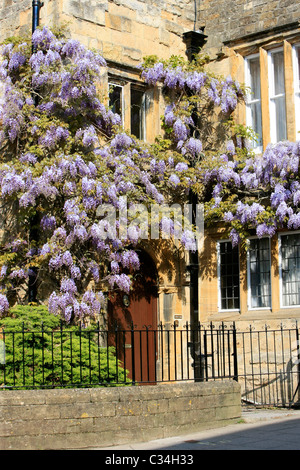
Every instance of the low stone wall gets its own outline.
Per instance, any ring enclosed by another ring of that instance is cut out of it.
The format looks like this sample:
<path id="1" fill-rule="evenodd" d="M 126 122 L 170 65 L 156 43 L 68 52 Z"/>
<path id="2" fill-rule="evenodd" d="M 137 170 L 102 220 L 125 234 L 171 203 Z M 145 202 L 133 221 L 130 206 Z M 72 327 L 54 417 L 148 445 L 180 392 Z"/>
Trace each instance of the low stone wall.
<path id="1" fill-rule="evenodd" d="M 14 391 L 0 391 L 0 450 L 79 449 L 93 447 L 105 447 L 133 442 L 139 442 L 174 436 L 220 426 L 234 422 L 241 416 L 241 403 L 240 386 L 235 382 L 220 382 L 189 383 L 107 388 L 40 390 Z"/>

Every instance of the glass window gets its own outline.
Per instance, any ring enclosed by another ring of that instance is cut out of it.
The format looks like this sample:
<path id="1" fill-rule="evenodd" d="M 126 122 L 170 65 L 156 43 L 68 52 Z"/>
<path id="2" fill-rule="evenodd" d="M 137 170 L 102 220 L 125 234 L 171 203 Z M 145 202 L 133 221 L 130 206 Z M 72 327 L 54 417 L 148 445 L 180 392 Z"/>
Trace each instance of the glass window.
<path id="1" fill-rule="evenodd" d="M 294 47 L 294 79 L 295 101 L 296 123 L 296 139 L 300 141 L 300 44 L 299 44 Z"/>
<path id="2" fill-rule="evenodd" d="M 250 302 L 249 304 L 250 308 L 271 308 L 271 268 L 270 245 L 270 240 L 266 238 L 264 239 L 251 239 L 248 254 L 248 282 Z"/>
<path id="3" fill-rule="evenodd" d="M 123 88 L 121 85 L 113 84 L 109 84 L 109 105 L 112 111 L 120 115 L 122 119 L 122 123 L 123 121 Z"/>
<path id="4" fill-rule="evenodd" d="M 261 92 L 260 69 L 260 64 L 259 57 L 258 55 L 249 57 L 246 60 L 246 85 L 251 89 L 247 97 L 247 113 L 246 117 L 247 121 L 247 126 L 251 127 L 257 135 L 257 140 L 252 143 L 253 148 L 262 151 L 262 124 L 261 101 Z"/>
<path id="5" fill-rule="evenodd" d="M 284 57 L 283 50 L 277 50 L 269 53 L 269 79 L 270 101 L 270 119 L 271 141 L 274 143 L 287 139 L 286 118 L 285 95 Z"/>
<path id="6" fill-rule="evenodd" d="M 300 306 L 300 234 L 281 235 L 281 272 L 282 294 L 282 303 L 283 307 L 294 306 Z"/>
<path id="7" fill-rule="evenodd" d="M 142 90 L 132 87 L 131 88 L 131 133 L 139 139 L 144 140 L 145 138 L 145 94 Z"/>
<path id="8" fill-rule="evenodd" d="M 240 280 L 239 269 L 239 250 L 237 246 L 233 247 L 231 242 L 219 242 L 219 276 L 220 298 L 220 309 L 225 310 L 240 309 L 240 293 L 239 284 Z"/>

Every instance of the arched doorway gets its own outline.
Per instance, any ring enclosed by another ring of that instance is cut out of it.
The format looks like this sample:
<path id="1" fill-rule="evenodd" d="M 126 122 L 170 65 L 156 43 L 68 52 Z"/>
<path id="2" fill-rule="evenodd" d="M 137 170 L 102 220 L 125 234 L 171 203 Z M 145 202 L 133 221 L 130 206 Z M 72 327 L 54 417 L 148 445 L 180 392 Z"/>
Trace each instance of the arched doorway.
<path id="1" fill-rule="evenodd" d="M 140 270 L 134 275 L 133 288 L 129 295 L 124 295 L 124 293 L 116 292 L 110 293 L 108 305 L 108 324 L 110 332 L 110 344 L 115 346 L 118 359 L 122 362 L 122 364 L 129 372 L 129 376 L 134 382 L 143 384 L 156 382 L 157 331 L 157 318 L 158 278 L 156 268 L 152 259 L 145 251 L 139 251 L 140 265 Z"/>

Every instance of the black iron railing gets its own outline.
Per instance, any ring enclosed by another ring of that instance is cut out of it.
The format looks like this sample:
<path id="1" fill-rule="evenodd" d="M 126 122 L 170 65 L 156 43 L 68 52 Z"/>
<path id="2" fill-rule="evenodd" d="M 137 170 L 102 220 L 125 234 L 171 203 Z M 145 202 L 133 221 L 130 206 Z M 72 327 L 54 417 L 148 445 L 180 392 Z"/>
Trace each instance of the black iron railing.
<path id="1" fill-rule="evenodd" d="M 187 324 L 182 329 L 172 325 L 160 325 L 155 329 L 146 326 L 142 329 L 136 329 L 133 324 L 129 329 L 118 328 L 106 329 L 99 326 L 86 328 L 78 327 L 61 327 L 55 330 L 49 330 L 42 328 L 29 331 L 23 327 L 18 330 L 0 330 L 0 340 L 2 344 L 2 360 L 0 366 L 0 387 L 10 389 L 29 388 L 78 387 L 122 385 L 151 384 L 174 381 L 200 381 L 214 379 L 237 379 L 237 360 L 235 344 L 235 329 L 225 329 L 203 328 L 200 324 L 196 329 Z"/>
<path id="2" fill-rule="evenodd" d="M 106 329 L 98 325 L 87 328 L 62 326 L 52 330 L 41 327 L 30 331 L 24 327 L 17 330 L 0 329 L 0 389 L 112 386 L 122 386 L 182 381 L 235 380 L 240 382 L 243 402 L 249 404 L 279 406 L 295 406 L 300 404 L 300 335 L 298 325 L 296 321 L 294 327 L 288 328 L 281 325 L 274 330 L 265 325 L 261 328 L 250 326 L 244 330 L 237 329 L 235 325 L 215 324 L 193 326 L 186 324 L 180 328 L 175 325 L 160 325 L 154 329 L 150 325 L 138 330 L 134 325 L 127 329 L 118 327 Z"/>
<path id="3" fill-rule="evenodd" d="M 264 405 L 288 407 L 300 405 L 300 354 L 299 331 L 298 323 L 296 321 L 294 325 L 288 328 L 281 324 L 276 328 L 271 328 L 267 325 L 260 327 L 249 326 L 246 331 L 239 331 L 236 333 L 237 341 L 238 379 L 241 385 L 242 393 L 242 398 L 245 403 L 256 405 Z"/>

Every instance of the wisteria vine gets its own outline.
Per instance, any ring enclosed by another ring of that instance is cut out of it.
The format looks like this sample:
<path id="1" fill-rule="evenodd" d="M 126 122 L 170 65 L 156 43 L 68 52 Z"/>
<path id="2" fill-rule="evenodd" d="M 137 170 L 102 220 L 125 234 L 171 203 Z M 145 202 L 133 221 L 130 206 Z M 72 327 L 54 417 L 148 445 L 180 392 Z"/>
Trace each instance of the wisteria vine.
<path id="1" fill-rule="evenodd" d="M 39 291 L 49 296 L 49 311 L 60 314 L 69 322 L 99 315 L 105 299 L 103 289 L 129 291 L 132 283 L 132 274 L 139 269 L 139 259 L 136 248 L 141 238 L 140 228 L 132 217 L 126 237 L 118 236 L 118 222 L 110 223 L 98 210 L 108 205 L 120 213 L 122 201 L 126 198 L 131 206 L 136 203 L 161 204 L 168 198 L 184 196 L 191 184 L 192 177 L 182 154 L 171 152 L 167 157 L 125 132 L 120 125 L 122 120 L 100 101 L 99 80 L 106 64 L 102 57 L 82 46 L 79 42 L 54 33 L 47 28 L 37 29 L 30 40 L 15 39 L 4 44 L 1 51 L 0 79 L 3 85 L 3 95 L 0 112 L 1 126 L 0 140 L 1 156 L 0 176 L 3 238 L 0 258 L 2 291 L 0 299 L 0 313 L 4 314 L 22 290 L 35 270 L 38 274 Z M 182 244 L 190 245 L 190 232 L 185 230 L 182 237 Z M 168 227 L 173 229 L 171 219 Z"/>
<path id="2" fill-rule="evenodd" d="M 237 245 L 242 242 L 247 246 L 249 235 L 255 234 L 260 238 L 274 236 L 279 229 L 296 230 L 300 228 L 300 186 L 299 173 L 300 141 L 292 142 L 281 142 L 269 145 L 263 155 L 256 155 L 251 149 L 252 132 L 241 128 L 234 133 L 224 144 L 223 152 L 216 153 L 210 152 L 203 153 L 203 143 L 189 134 L 185 124 L 190 123 L 183 112 L 183 118 L 175 114 L 180 112 L 180 106 L 173 101 L 166 108 L 164 118 L 165 126 L 173 126 L 172 132 L 177 143 L 177 148 L 184 155 L 193 159 L 198 155 L 202 156 L 196 167 L 196 179 L 202 186 L 202 195 L 205 206 L 205 219 L 207 224 L 220 222 L 226 225 L 233 245 Z M 156 59 L 154 65 L 143 71 L 142 75 L 148 83 L 155 84 L 160 82 L 165 86 L 180 92 L 184 90 L 195 104 L 194 94 L 204 97 L 206 105 L 212 102 L 226 115 L 234 111 L 239 101 L 244 100 L 245 90 L 230 77 L 222 80 L 212 77 L 203 71 L 184 71 L 183 66 L 171 67 Z M 187 109 L 184 99 L 181 104 Z"/>
<path id="3" fill-rule="evenodd" d="M 214 167 L 208 168 L 202 173 L 206 185 L 213 187 L 210 200 L 206 205 L 206 214 L 207 220 L 222 220 L 228 225 L 231 240 L 234 245 L 241 243 L 247 244 L 247 237 L 255 234 L 258 238 L 267 237 L 273 237 L 280 229 L 296 230 L 300 229 L 300 213 L 299 209 L 300 197 L 299 165 L 300 151 L 300 141 L 292 142 L 280 142 L 276 144 L 269 144 L 262 156 L 251 156 L 243 160 L 234 159 L 230 160 L 225 154 L 215 162 Z"/>
<path id="4" fill-rule="evenodd" d="M 100 210 L 107 206 L 113 207 L 120 215 L 125 198 L 131 205 L 142 203 L 146 205 L 186 201 L 188 191 L 193 191 L 205 202 L 207 220 L 223 220 L 230 228 L 233 243 L 238 243 L 247 229 L 255 229 L 258 236 L 272 236 L 281 223 L 292 229 L 300 227 L 298 205 L 300 200 L 299 163 L 300 144 L 282 143 L 268 148 L 262 158 L 254 157 L 240 142 L 239 137 L 228 131 L 223 148 L 217 153 L 210 142 L 201 137 L 208 110 L 221 113 L 227 120 L 245 94 L 241 86 L 231 78 L 218 78 L 209 74 L 197 63 L 187 64 L 183 60 L 164 62 L 152 58 L 141 66 L 141 75 L 148 87 L 162 84 L 166 101 L 163 125 L 166 134 L 151 145 L 139 141 L 121 127 L 121 118 L 101 102 L 98 86 L 106 62 L 100 55 L 85 48 L 79 42 L 54 33 L 47 28 L 37 29 L 30 40 L 14 39 L 2 45 L 0 65 L 0 81 L 3 86 L 3 96 L 0 102 L 0 193 L 3 233 L 0 257 L 0 275 L 2 290 L 0 296 L 0 315 L 8 313 L 9 305 L 24 288 L 32 269 L 38 268 L 39 289 L 49 296 L 49 310 L 71 322 L 97 316 L 103 307 L 105 289 L 130 291 L 133 274 L 140 266 L 137 248 L 141 239 L 141 229 L 132 217 L 126 238 L 118 233 L 118 222 L 111 225 Z M 186 229 L 181 236 L 182 246 L 189 249 L 193 246 L 193 233 Z M 174 233 L 174 221 L 162 217 L 161 223 Z M 37 236 L 32 238 L 32 228 Z"/>

